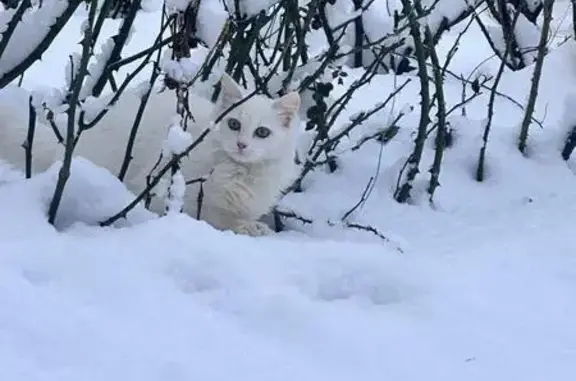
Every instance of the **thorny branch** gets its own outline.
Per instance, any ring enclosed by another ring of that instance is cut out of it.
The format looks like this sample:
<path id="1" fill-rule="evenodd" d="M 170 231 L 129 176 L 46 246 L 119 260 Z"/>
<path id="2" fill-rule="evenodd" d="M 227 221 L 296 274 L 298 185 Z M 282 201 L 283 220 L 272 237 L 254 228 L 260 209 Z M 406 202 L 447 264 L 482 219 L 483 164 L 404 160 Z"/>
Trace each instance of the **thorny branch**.
<path id="1" fill-rule="evenodd" d="M 96 36 L 93 35 L 93 26 L 97 5 L 97 1 L 92 1 L 90 7 L 88 18 L 88 24 L 84 31 L 84 37 L 82 41 L 82 54 L 79 67 L 71 81 L 70 85 L 67 115 L 67 123 L 64 158 L 59 173 L 53 197 L 49 207 L 48 215 L 49 223 L 53 225 L 55 222 L 59 206 L 63 196 L 65 186 L 69 178 L 75 142 L 74 131 L 75 131 L 76 113 L 77 110 L 76 105 L 79 100 L 80 93 L 84 79 L 88 73 L 87 69 L 89 60 L 92 54 L 91 47 L 91 43 Z"/>
<path id="2" fill-rule="evenodd" d="M 259 92 L 274 97 L 295 88 L 300 92 L 327 93 L 315 99 L 319 115 L 314 124 L 316 135 L 307 153 L 302 171 L 297 181 L 288 191 L 300 189 L 302 180 L 316 167 L 327 164 L 330 170 L 337 168 L 337 159 L 343 152 L 359 150 L 367 141 L 376 140 L 383 146 L 399 132 L 398 124 L 408 111 L 399 111 L 383 129 L 363 134 L 342 151 L 338 150 L 345 138 L 380 111 L 408 85 L 410 79 L 394 89 L 385 101 L 352 116 L 348 122 L 337 126 L 345 109 L 358 90 L 369 84 L 378 73 L 398 70 L 398 66 L 389 61 L 417 63 L 421 90 L 421 112 L 413 152 L 401 173 L 407 168 L 407 175 L 399 178 L 394 197 L 401 202 L 409 201 L 412 183 L 419 172 L 420 161 L 427 139 L 435 132 L 435 156 L 430 172 L 429 192 L 431 201 L 439 180 L 443 152 L 448 143 L 447 117 L 482 94 L 481 89 L 490 91 L 484 141 L 480 156 L 477 179 L 484 178 L 484 158 L 496 96 L 504 97 L 526 113 L 523 126 L 532 122 L 539 123 L 533 116 L 534 103 L 531 97 L 526 108 L 509 96 L 497 91 L 503 66 L 491 87 L 487 84 L 492 78 L 472 80 L 451 72 L 449 65 L 458 50 L 461 38 L 475 20 L 490 43 L 495 44 L 478 15 L 487 10 L 494 16 L 505 34 L 514 37 L 507 44 L 507 52 L 494 49 L 504 65 L 520 66 L 528 64 L 517 43 L 514 28 L 517 16 L 523 14 L 532 24 L 536 22 L 550 0 L 535 10 L 525 9 L 526 0 L 516 0 L 507 5 L 504 0 L 468 0 L 459 13 L 450 18 L 445 18 L 431 30 L 427 19 L 440 0 L 432 1 L 429 7 L 423 8 L 420 0 L 402 0 L 402 12 L 395 15 L 395 32 L 370 41 L 364 29 L 364 12 L 374 12 L 374 1 L 352 1 L 357 11 L 344 21 L 336 25 L 331 24 L 329 8 L 333 2 L 326 0 L 309 1 L 305 6 L 294 0 L 276 1 L 262 12 L 248 17 L 242 14 L 239 1 L 233 1 L 234 5 L 216 43 L 208 51 L 207 57 L 197 74 L 190 83 L 176 85 L 178 100 L 177 112 L 182 116 L 183 129 L 189 114 L 186 89 L 198 79 L 205 81 L 210 76 L 221 71 L 220 59 L 224 60 L 224 70 L 247 88 L 256 88 L 249 97 Z M 195 24 L 199 1 L 194 0 L 183 14 L 164 20 L 153 46 L 127 57 L 120 57 L 142 1 L 132 0 L 121 6 L 113 0 L 99 1 L 100 13 L 95 10 L 96 1 L 90 1 L 89 27 L 82 41 L 82 56 L 78 67 L 72 67 L 74 73 L 67 99 L 68 125 L 62 136 L 56 125 L 53 112 L 48 110 L 48 120 L 66 151 L 50 213 L 52 223 L 67 178 L 73 150 L 82 132 L 97 125 L 128 87 L 131 80 L 149 64 L 153 65 L 147 89 L 137 110 L 119 174 L 120 180 L 126 177 L 139 124 L 160 71 L 159 60 L 162 49 L 171 43 L 177 53 L 173 58 L 185 57 L 196 44 L 205 45 L 196 34 Z M 112 85 L 113 93 L 106 107 L 92 121 L 85 121 L 83 110 L 75 132 L 76 106 L 80 107 L 79 91 L 87 74 L 87 62 L 92 56 L 106 17 L 120 12 L 123 18 L 114 40 L 115 45 L 91 94 L 99 96 L 109 80 Z M 0 78 L 0 88 L 18 78 L 45 51 L 83 0 L 70 0 L 67 7 L 31 54 Z M 123 217 L 136 205 L 147 197 L 165 174 L 178 168 L 177 163 L 205 138 L 207 130 L 182 155 L 174 155 L 163 167 L 161 156 L 150 174 L 148 185 L 138 197 L 123 210 L 101 224 L 108 225 Z M 324 91 L 332 82 L 326 79 L 346 59 L 355 63 L 361 73 L 344 94 L 328 102 L 332 90 Z M 34 5 L 31 0 L 21 0 L 12 7 L 13 17 L 6 25 L 0 44 L 0 60 L 25 11 Z M 447 106 L 443 89 L 446 75 L 457 78 L 474 89 L 474 93 L 466 96 L 465 86 L 461 102 Z M 448 53 L 442 65 L 434 49 L 441 37 L 450 27 L 465 20 L 466 24 Z M 373 176 L 368 183 L 359 201 L 343 215 L 345 227 L 364 230 L 380 236 L 378 230 L 346 221 L 365 201 L 375 181 Z M 32 152 L 35 124 L 35 110 L 31 108 L 28 135 L 24 147 L 26 154 L 26 176 L 32 173 Z M 318 54 L 312 54 L 307 39 L 312 29 L 318 30 L 326 38 L 327 48 Z M 118 87 L 112 75 L 120 67 L 143 60 Z M 356 32 L 353 48 L 340 48 L 352 28 Z M 280 77 L 274 88 L 268 88 L 273 76 Z M 429 115 L 435 107 L 436 116 L 433 126 Z M 311 219 L 285 215 L 311 224 Z M 167 38 L 162 35 L 171 26 L 173 34 Z M 519 141 L 525 141 L 527 129 L 523 128 Z M 373 54 L 368 61 L 363 58 L 366 52 Z M 434 94 L 430 94 L 430 80 L 435 87 Z M 202 184 L 203 178 L 188 181 Z M 513 12 L 508 13 L 505 8 L 513 5 Z M 262 76 L 263 68 L 269 69 L 268 74 Z"/>
<path id="3" fill-rule="evenodd" d="M 86 0 L 69 0 L 68 4 L 61 15 L 51 27 L 46 35 L 34 49 L 31 53 L 26 56 L 23 61 L 20 62 L 0 77 L 0 88 L 4 88 L 15 79 L 22 75 L 35 61 L 39 60 L 44 53 L 50 46 L 72 16 L 80 4 Z M 6 44 L 8 44 L 8 39 L 6 39 Z"/>
<path id="4" fill-rule="evenodd" d="M 403 255 L 404 250 L 400 247 L 394 244 L 389 238 L 374 227 L 369 225 L 363 225 L 358 223 L 342 221 L 338 223 L 331 221 L 326 221 L 326 225 L 331 227 L 344 226 L 342 227 L 363 231 L 368 232 L 372 234 L 381 239 L 387 243 L 393 245 L 395 250 Z M 304 224 L 314 224 L 315 222 L 313 219 L 301 216 L 292 211 L 282 211 L 277 209 L 274 211 L 276 216 L 286 219 L 293 219 L 298 221 Z"/>

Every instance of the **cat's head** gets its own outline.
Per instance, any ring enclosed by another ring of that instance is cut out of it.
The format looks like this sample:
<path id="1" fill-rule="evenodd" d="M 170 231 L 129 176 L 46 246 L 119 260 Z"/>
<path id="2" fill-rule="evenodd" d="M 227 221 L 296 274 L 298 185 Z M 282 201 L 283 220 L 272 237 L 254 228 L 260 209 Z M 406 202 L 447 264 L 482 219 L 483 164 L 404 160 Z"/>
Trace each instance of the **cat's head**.
<path id="1" fill-rule="evenodd" d="M 291 92 L 275 100 L 261 95 L 257 95 L 252 97 L 233 109 L 224 116 L 220 122 L 216 132 L 218 142 L 229 157 L 236 161 L 244 163 L 252 163 L 273 160 L 287 154 L 286 151 L 291 149 L 293 141 L 291 124 L 300 106 L 300 98 L 297 92 Z M 246 97 L 241 88 L 232 78 L 224 74 L 221 80 L 221 93 L 217 108 L 218 115 Z"/>

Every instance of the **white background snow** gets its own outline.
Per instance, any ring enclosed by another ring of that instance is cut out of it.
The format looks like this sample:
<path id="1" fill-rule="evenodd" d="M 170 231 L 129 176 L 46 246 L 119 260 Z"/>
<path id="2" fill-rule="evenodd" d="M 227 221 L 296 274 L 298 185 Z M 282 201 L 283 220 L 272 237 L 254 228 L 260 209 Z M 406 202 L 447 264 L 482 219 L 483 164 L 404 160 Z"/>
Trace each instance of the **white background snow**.
<path id="1" fill-rule="evenodd" d="M 522 111 L 504 99 L 499 99 L 489 149 L 487 182 L 479 184 L 472 179 L 487 97 L 480 97 L 467 107 L 469 120 L 454 119 L 456 143 L 446 154 L 435 211 L 427 205 L 401 205 L 391 200 L 401 156 L 410 153 L 413 136 L 405 130 L 382 150 L 375 142 L 343 156 L 337 174 L 315 173 L 305 183 L 306 192 L 287 196 L 281 205 L 319 222 L 309 226 L 290 221 L 289 230 L 270 237 L 254 238 L 217 231 L 182 214 L 156 218 L 141 208 L 131 215 L 131 227 L 101 229 L 92 225 L 124 206 L 131 196 L 112 174 L 84 160 L 77 160 L 63 201 L 59 232 L 46 222 L 44 214 L 56 180 L 55 168 L 23 182 L 20 174 L 0 165 L 0 380 L 29 381 L 284 380 L 568 381 L 576 379 L 576 165 L 562 161 L 559 153 L 576 104 L 576 43 L 570 40 L 548 55 L 535 117 L 544 120 L 543 129 L 532 126 L 530 158 L 520 156 L 514 144 Z M 23 88 L 62 87 L 68 52 L 76 50 L 85 13 L 76 14 L 48 53 L 25 75 Z M 466 75 L 492 53 L 480 31 L 474 27 L 466 34 L 451 69 Z M 376 176 L 375 187 L 366 205 L 351 216 L 354 221 L 376 227 L 392 240 L 389 244 L 368 233 L 326 225 L 322 221 L 337 220 L 358 201 L 370 176 Z M 354 98 L 342 119 L 371 106 L 394 86 L 394 77 L 381 75 Z M 159 12 L 141 13 L 126 54 L 138 52 L 155 37 Z M 506 72 L 500 91 L 522 101 L 526 99 L 532 68 L 518 72 Z M 569 2 L 558 2 L 554 23 L 558 34 L 571 32 Z M 417 81 L 411 83 L 397 101 L 398 108 L 418 101 Z M 449 101 L 455 104 L 460 98 L 461 83 L 447 79 L 446 90 Z M 11 87 L 0 91 L 0 102 L 16 102 L 22 91 Z M 364 132 L 384 124 L 392 110 L 387 109 L 366 124 Z M 456 27 L 441 41 L 439 51 L 445 54 L 459 31 Z M 491 59 L 482 69 L 494 73 L 499 62 Z M 416 112 L 402 122 L 414 127 L 419 119 Z M 111 34 L 118 21 L 106 22 Z M 430 146 L 424 160 L 428 163 L 433 152 Z"/>

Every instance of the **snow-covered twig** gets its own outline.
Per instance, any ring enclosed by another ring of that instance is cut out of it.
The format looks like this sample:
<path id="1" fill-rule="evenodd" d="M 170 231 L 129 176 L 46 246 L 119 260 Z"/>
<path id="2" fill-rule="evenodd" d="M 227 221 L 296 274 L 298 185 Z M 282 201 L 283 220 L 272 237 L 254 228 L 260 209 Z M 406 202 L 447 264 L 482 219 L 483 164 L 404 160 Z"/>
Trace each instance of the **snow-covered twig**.
<path id="1" fill-rule="evenodd" d="M 407 13 L 410 24 L 410 33 L 413 39 L 418 66 L 418 75 L 421 87 L 420 96 L 420 118 L 418 132 L 414 144 L 414 149 L 407 162 L 406 168 L 407 170 L 406 175 L 401 184 L 396 190 L 394 194 L 395 200 L 401 203 L 409 201 L 411 196 L 412 185 L 419 171 L 419 167 L 424 148 L 426 138 L 427 128 L 430 122 L 430 96 L 429 81 L 426 63 L 426 57 L 423 37 L 421 33 L 417 17 L 419 9 L 412 7 L 409 0 L 402 0 L 405 12 Z M 403 178 L 403 172 L 400 172 L 399 178 Z"/>
<path id="2" fill-rule="evenodd" d="M 344 213 L 344 214 L 341 219 L 341 221 L 346 221 L 350 215 L 356 211 L 359 208 L 367 201 L 369 192 L 374 182 L 374 177 L 370 177 L 370 178 L 359 200 L 354 206 Z"/>
<path id="3" fill-rule="evenodd" d="M 499 31 L 495 33 L 475 14 L 476 21 L 490 46 L 499 58 L 505 60 L 508 68 L 515 71 L 523 69 L 534 62 L 536 58 L 538 42 L 540 34 L 537 24 L 537 19 L 543 8 L 542 4 L 542 0 L 484 0 L 494 20 L 498 21 L 499 27 Z M 507 55 L 502 54 L 509 44 L 511 46 Z"/>
<path id="4" fill-rule="evenodd" d="M 48 48 L 75 12 L 78 7 L 85 0 L 55 0 L 53 4 L 46 5 L 35 10 L 34 14 L 30 14 L 30 22 L 37 22 L 39 17 L 44 17 L 47 19 L 39 21 L 45 22 L 49 22 L 54 19 L 53 23 L 44 29 L 29 25 L 23 21 L 19 22 L 10 39 L 0 59 L 0 88 L 3 88 L 21 75 L 36 61 L 40 59 L 42 55 Z M 17 45 L 22 43 L 17 41 L 25 38 L 31 29 L 39 32 L 32 34 L 32 41 L 28 38 L 25 46 Z M 10 57 L 7 58 L 7 53 L 10 49 Z M 35 40 L 39 40 L 35 45 Z M 18 39 L 14 38 L 18 35 Z"/>
<path id="5" fill-rule="evenodd" d="M 114 43 L 113 47 L 103 62 L 99 62 L 100 68 L 98 71 L 100 75 L 93 78 L 94 84 L 91 92 L 93 96 L 99 96 L 104 89 L 105 85 L 112 73 L 111 63 L 119 60 L 123 49 L 130 37 L 132 27 L 137 13 L 141 7 L 142 0 L 132 0 L 132 1 L 122 22 L 117 34 L 112 39 Z M 94 70 L 92 70 L 90 75 L 95 75 Z"/>
<path id="6" fill-rule="evenodd" d="M 396 136 L 399 131 L 398 123 L 402 117 L 406 115 L 404 111 L 400 111 L 396 116 L 389 125 L 384 128 L 379 129 L 378 131 L 368 135 L 361 137 L 350 149 L 351 151 L 355 151 L 359 149 L 366 143 L 372 140 L 376 140 L 382 144 L 386 144 Z"/>
<path id="7" fill-rule="evenodd" d="M 151 53 L 156 52 L 164 47 L 169 44 L 173 42 L 174 39 L 172 35 L 162 40 L 155 42 L 154 45 L 126 58 L 117 60 L 118 61 L 113 62 L 108 65 L 108 69 L 110 72 L 118 70 L 121 67 L 129 64 L 142 58 L 147 57 Z"/>
<path id="8" fill-rule="evenodd" d="M 475 177 L 478 182 L 484 181 L 485 175 L 485 160 L 488 141 L 491 129 L 494 112 L 494 108 L 496 96 L 496 89 L 497 89 L 504 72 L 506 65 L 506 60 L 505 58 L 512 47 L 512 42 L 508 41 L 504 55 L 504 59 L 502 60 L 494 81 L 493 90 L 490 94 L 487 112 L 488 114 L 486 119 L 484 122 L 484 131 L 482 139 L 482 145 L 479 154 L 477 167 Z M 515 23 L 520 14 L 517 12 L 514 22 Z"/>
<path id="9" fill-rule="evenodd" d="M 65 143 L 65 150 L 63 162 L 59 172 L 58 178 L 52 200 L 50 204 L 48 213 L 49 223 L 54 224 L 55 222 L 59 206 L 62 199 L 65 186 L 70 175 L 70 171 L 75 143 L 75 139 L 76 105 L 79 100 L 83 82 L 88 72 L 87 68 L 91 53 L 90 45 L 93 38 L 93 26 L 97 5 L 97 1 L 92 1 L 90 7 L 87 24 L 88 24 L 84 30 L 84 37 L 82 41 L 82 53 L 78 68 L 75 70 L 76 74 L 71 83 L 69 91 L 70 95 L 68 102 L 68 108 L 66 112 L 68 118 L 67 125 Z"/>
<path id="10" fill-rule="evenodd" d="M 99 111 L 91 120 L 87 121 L 80 119 L 79 123 L 80 127 L 79 131 L 82 132 L 93 127 L 103 119 L 111 107 L 115 105 L 115 104 L 136 76 L 148 65 L 153 54 L 159 50 L 158 44 L 162 41 L 161 37 L 168 25 L 167 22 L 162 28 L 157 37 L 155 43 L 155 48 L 149 50 L 142 61 L 131 73 L 127 75 L 125 79 L 111 98 L 107 103 L 106 107 Z M 157 66 L 153 69 L 156 70 Z"/>
<path id="11" fill-rule="evenodd" d="M 147 57 L 142 64 L 145 64 L 150 59 L 150 55 L 155 51 L 157 52 L 157 57 L 146 88 L 141 96 L 141 100 L 133 123 L 127 143 L 124 157 L 118 177 L 122 182 L 125 177 L 132 159 L 132 153 L 138 130 L 155 83 L 160 73 L 160 71 L 158 67 L 161 55 L 161 50 L 162 46 L 160 41 L 164 28 L 162 28 L 156 39 L 153 48 L 159 45 L 161 45 L 156 49 L 146 51 Z"/>
<path id="12" fill-rule="evenodd" d="M 547 52 L 547 45 L 549 32 L 552 19 L 552 13 L 554 4 L 554 0 L 544 0 L 543 4 L 544 16 L 543 23 L 535 66 L 531 82 L 531 86 L 528 101 L 520 129 L 518 140 L 518 148 L 520 152 L 524 154 L 526 149 L 529 128 L 534 111 L 538 94 L 538 92 L 545 56 Z"/>
<path id="13" fill-rule="evenodd" d="M 389 238 L 374 227 L 369 225 L 363 225 L 358 223 L 345 221 L 335 222 L 329 220 L 325 222 L 327 226 L 334 227 L 340 226 L 346 228 L 368 232 L 376 236 L 389 244 L 393 244 Z M 283 228 L 281 222 L 281 218 L 296 220 L 304 224 L 314 224 L 315 222 L 312 218 L 304 217 L 299 215 L 293 211 L 283 211 L 276 209 L 274 211 L 275 219 L 277 223 L 276 230 L 280 232 Z M 404 251 L 401 247 L 394 245 L 395 250 L 400 253 L 404 253 Z"/>
<path id="14" fill-rule="evenodd" d="M 432 205 L 436 188 L 440 185 L 439 179 L 445 146 L 447 131 L 447 117 L 446 102 L 444 94 L 444 74 L 436 50 L 434 46 L 429 45 L 428 48 L 432 64 L 432 68 L 435 90 L 435 97 L 437 101 L 437 130 L 435 140 L 435 153 L 433 161 L 429 171 L 430 175 L 429 185 L 427 190 L 429 194 L 429 200 Z M 432 33 L 430 29 L 426 27 L 426 37 L 429 41 L 432 37 Z"/>
<path id="15" fill-rule="evenodd" d="M 463 78 L 447 68 L 446 73 L 447 74 L 461 81 L 466 84 L 471 85 L 480 89 L 484 89 L 490 92 L 494 92 L 495 95 L 504 99 L 508 101 L 520 110 L 524 112 L 525 108 L 520 102 L 509 95 L 498 91 L 497 86 L 488 86 L 487 83 L 493 78 L 488 77 L 481 82 L 473 81 L 469 79 Z M 541 121 L 532 116 L 531 122 L 536 123 L 539 127 L 543 128 L 542 120 Z"/>
<path id="16" fill-rule="evenodd" d="M 22 17 L 25 11 L 31 8 L 31 0 L 22 0 L 16 11 L 10 10 L 4 11 L 7 15 L 12 14 L 11 18 L 7 25 L 6 30 L 2 34 L 2 38 L 0 42 L 0 58 L 1 58 L 18 24 L 22 19 Z"/>
<path id="17" fill-rule="evenodd" d="M 293 191 L 299 189 L 304 177 L 317 166 L 334 160 L 332 156 L 326 161 L 319 160 L 322 155 L 329 155 L 334 150 L 345 136 L 349 135 L 352 130 L 366 121 L 373 115 L 383 109 L 412 81 L 408 77 L 403 84 L 399 86 L 382 102 L 380 102 L 370 109 L 359 113 L 353 116 L 349 123 L 345 124 L 340 130 L 331 136 L 327 133 L 336 120 L 336 114 L 342 111 L 356 90 L 368 83 L 376 73 L 378 63 L 375 59 L 371 66 L 372 70 L 367 69 L 364 73 L 362 77 L 355 82 L 346 93 L 341 96 L 326 113 L 325 118 L 331 117 L 325 127 L 327 130 L 325 135 L 317 134 L 308 151 L 306 161 L 299 176 L 294 182 L 285 192 Z M 330 113 L 334 109 L 337 111 Z"/>
<path id="18" fill-rule="evenodd" d="M 100 223 L 101 226 L 109 226 L 119 219 L 126 217 L 129 212 L 148 196 L 151 191 L 159 184 L 162 179 L 173 167 L 177 163 L 201 143 L 211 130 L 207 127 L 192 144 L 179 154 L 173 156 L 172 158 L 149 182 L 147 186 L 136 198 L 120 211 L 114 215 Z"/>

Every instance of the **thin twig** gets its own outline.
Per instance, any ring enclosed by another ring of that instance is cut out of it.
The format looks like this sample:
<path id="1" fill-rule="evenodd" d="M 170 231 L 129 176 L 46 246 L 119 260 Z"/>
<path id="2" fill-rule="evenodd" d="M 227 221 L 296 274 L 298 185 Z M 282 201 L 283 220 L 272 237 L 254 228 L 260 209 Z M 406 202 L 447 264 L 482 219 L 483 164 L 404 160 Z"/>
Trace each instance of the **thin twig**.
<path id="1" fill-rule="evenodd" d="M 374 181 L 374 177 L 370 177 L 369 181 L 364 190 L 359 201 L 351 208 L 346 212 L 344 214 L 341 220 L 344 221 L 353 213 L 367 201 L 367 196 L 372 185 Z"/>
<path id="2" fill-rule="evenodd" d="M 93 38 L 93 24 L 97 6 L 97 2 L 93 1 L 90 7 L 88 19 L 88 24 L 85 29 L 82 44 L 82 54 L 79 67 L 76 73 L 76 77 L 71 80 L 70 98 L 67 102 L 69 107 L 66 113 L 68 118 L 67 123 L 66 140 L 66 144 L 63 162 L 59 172 L 58 178 L 48 213 L 49 224 L 54 225 L 59 207 L 63 196 L 64 189 L 69 178 L 74 148 L 74 135 L 76 116 L 76 108 L 82 87 L 83 81 L 88 73 L 87 67 L 91 56 L 91 52 L 90 45 Z"/>
<path id="3" fill-rule="evenodd" d="M 394 245 L 395 250 L 400 253 L 404 253 L 404 250 L 400 247 L 393 244 L 392 241 L 377 229 L 375 227 L 368 225 L 363 225 L 358 223 L 345 221 L 335 222 L 329 220 L 325 222 L 327 226 L 332 227 L 341 226 L 352 229 L 368 232 L 376 236 L 384 241 L 389 244 Z M 283 218 L 296 220 L 304 224 L 315 224 L 313 219 L 301 216 L 292 211 L 283 211 L 276 209 L 275 212 L 276 216 Z"/>
<path id="4" fill-rule="evenodd" d="M 33 169 L 32 166 L 32 158 L 33 143 L 36 125 L 36 111 L 33 105 L 33 99 L 31 95 L 29 98 L 29 122 L 26 141 L 23 145 L 25 152 L 25 175 L 27 179 L 31 178 Z"/>

